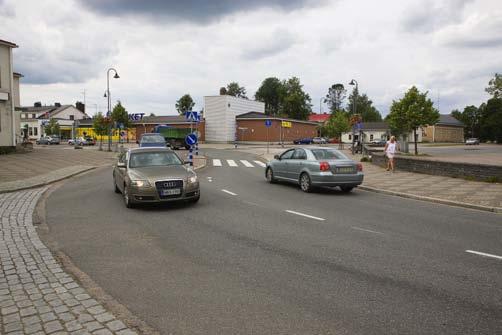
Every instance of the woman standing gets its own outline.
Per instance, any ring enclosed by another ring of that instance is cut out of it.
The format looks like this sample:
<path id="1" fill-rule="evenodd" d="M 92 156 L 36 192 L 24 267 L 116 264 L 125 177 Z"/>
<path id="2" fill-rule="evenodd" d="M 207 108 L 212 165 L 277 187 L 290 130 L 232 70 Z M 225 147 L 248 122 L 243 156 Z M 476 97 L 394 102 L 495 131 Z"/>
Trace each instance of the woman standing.
<path id="1" fill-rule="evenodd" d="M 386 143 L 384 150 L 384 152 L 388 159 L 387 166 L 387 171 L 392 170 L 390 171 L 394 172 L 394 158 L 397 148 L 397 143 L 395 137 L 396 136 L 391 136 L 390 140 Z"/>

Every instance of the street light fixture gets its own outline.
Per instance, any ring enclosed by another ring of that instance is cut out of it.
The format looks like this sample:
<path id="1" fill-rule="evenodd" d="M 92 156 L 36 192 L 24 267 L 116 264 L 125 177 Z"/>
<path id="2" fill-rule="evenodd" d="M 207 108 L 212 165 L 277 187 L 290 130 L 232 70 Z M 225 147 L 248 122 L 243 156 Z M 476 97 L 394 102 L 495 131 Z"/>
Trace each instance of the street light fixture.
<path id="1" fill-rule="evenodd" d="M 352 144 L 352 154 L 354 154 L 355 132 L 355 128 L 353 125 Z M 352 79 L 349 83 L 349 85 L 355 85 L 355 89 L 358 95 L 358 82 L 354 79 Z M 354 93 L 353 98 L 353 105 L 354 117 L 356 114 L 356 101 L 357 97 Z"/>
<path id="2" fill-rule="evenodd" d="M 116 74 L 112 77 L 116 79 L 120 78 L 117 71 L 113 68 L 109 68 L 107 71 L 107 89 L 103 97 L 107 97 L 108 99 L 107 117 L 111 119 L 111 98 L 109 84 L 109 79 L 110 71 L 112 71 Z M 109 134 L 108 143 L 108 151 L 111 151 L 112 137 L 112 126 L 110 121 L 109 123 L 109 129 L 108 136 Z"/>

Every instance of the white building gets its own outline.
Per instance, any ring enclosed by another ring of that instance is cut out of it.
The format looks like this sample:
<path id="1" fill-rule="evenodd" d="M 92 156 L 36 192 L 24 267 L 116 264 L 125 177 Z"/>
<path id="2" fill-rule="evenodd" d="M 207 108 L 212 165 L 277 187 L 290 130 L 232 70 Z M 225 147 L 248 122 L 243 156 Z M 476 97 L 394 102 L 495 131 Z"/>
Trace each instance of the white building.
<path id="1" fill-rule="evenodd" d="M 374 141 L 382 140 L 386 140 L 392 135 L 389 127 L 386 122 L 363 122 L 362 127 L 362 133 L 364 138 L 364 142 L 367 143 Z M 351 132 L 347 132 L 342 134 L 341 142 L 348 143 L 352 143 L 354 134 Z M 422 132 L 419 128 L 417 131 L 417 142 L 422 142 Z M 408 142 L 414 142 L 413 135 L 412 131 L 408 136 Z M 355 142 L 359 141 L 359 131 L 355 131 Z"/>
<path id="2" fill-rule="evenodd" d="M 23 130 L 27 125 L 28 131 L 28 138 L 31 140 L 35 140 L 44 135 L 44 125 L 54 118 L 59 124 L 61 132 L 60 136 L 64 139 L 73 137 L 72 131 L 75 120 L 80 120 L 88 118 L 87 115 L 78 109 L 71 105 L 62 105 L 57 103 L 53 106 L 43 106 L 39 103 L 37 103 L 32 107 L 21 107 L 19 110 L 21 111 L 20 118 L 20 126 Z"/>
<path id="3" fill-rule="evenodd" d="M 15 103 L 19 96 L 19 92 L 15 92 L 18 87 L 16 87 L 16 78 L 18 83 L 19 77 L 14 75 L 13 66 L 13 55 L 12 50 L 18 47 L 17 45 L 11 42 L 0 40 L 0 147 L 15 147 L 19 133 L 17 132 L 18 126 L 15 111 Z"/>
<path id="4" fill-rule="evenodd" d="M 236 140 L 236 116 L 250 112 L 254 112 L 265 113 L 265 104 L 262 102 L 235 97 L 228 95 L 220 95 L 218 96 L 208 96 L 204 97 L 204 117 L 206 125 L 205 134 L 205 138 L 206 142 L 232 142 Z"/>

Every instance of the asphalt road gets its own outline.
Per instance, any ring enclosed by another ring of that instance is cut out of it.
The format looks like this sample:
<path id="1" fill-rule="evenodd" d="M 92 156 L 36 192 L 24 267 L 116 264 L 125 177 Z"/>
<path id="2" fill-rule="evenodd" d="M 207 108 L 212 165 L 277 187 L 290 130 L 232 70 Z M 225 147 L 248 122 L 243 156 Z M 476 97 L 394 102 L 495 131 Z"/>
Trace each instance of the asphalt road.
<path id="1" fill-rule="evenodd" d="M 465 252 L 469 250 L 502 256 L 502 219 L 500 215 L 404 199 L 357 190 L 348 195 L 331 189 L 313 194 L 304 194 L 296 187 L 284 184 L 269 184 L 265 181 L 262 168 L 244 166 L 239 160 L 255 161 L 256 157 L 231 150 L 205 150 L 207 156 L 221 160 L 223 167 L 209 166 L 198 173 L 202 183 L 202 196 L 199 204 L 126 209 L 120 195 L 113 194 L 111 169 L 106 168 L 69 181 L 50 196 L 47 202 L 47 221 L 50 228 L 50 236 L 77 266 L 131 311 L 164 334 L 502 334 L 502 259 Z M 229 168 L 226 159 L 233 159 L 239 166 Z"/>

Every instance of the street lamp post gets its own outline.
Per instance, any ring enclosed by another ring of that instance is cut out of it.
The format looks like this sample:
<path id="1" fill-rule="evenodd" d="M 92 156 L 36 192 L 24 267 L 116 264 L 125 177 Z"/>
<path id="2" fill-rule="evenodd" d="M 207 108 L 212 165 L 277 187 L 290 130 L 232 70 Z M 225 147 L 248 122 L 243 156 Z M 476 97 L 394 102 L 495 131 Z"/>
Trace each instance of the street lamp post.
<path id="1" fill-rule="evenodd" d="M 109 79 L 110 71 L 114 71 L 115 74 L 113 78 L 117 79 L 120 78 L 117 71 L 113 68 L 109 68 L 107 71 L 107 89 L 103 97 L 107 97 L 107 116 L 110 120 L 111 118 L 111 98 L 109 86 Z M 112 126 L 111 122 L 109 122 L 108 143 L 108 151 L 111 151 L 112 137 Z"/>
<path id="2" fill-rule="evenodd" d="M 352 135 L 352 154 L 354 154 L 355 132 L 355 128 L 353 124 Z M 355 85 L 356 92 L 358 95 L 358 82 L 354 79 L 352 79 L 349 84 L 350 85 Z M 356 102 L 357 96 L 355 95 L 353 95 L 353 105 L 354 117 L 356 114 Z"/>

